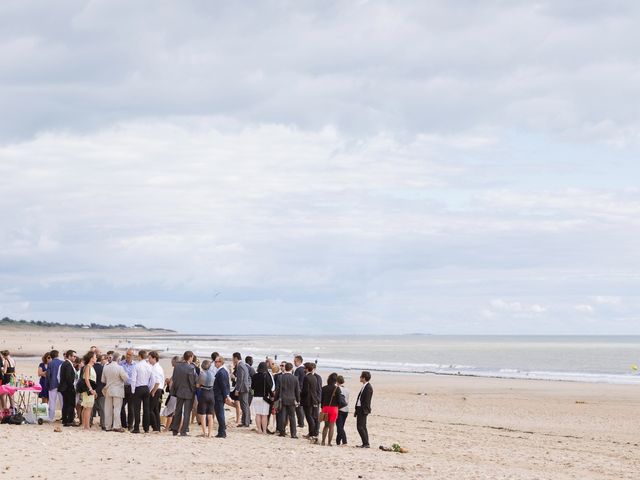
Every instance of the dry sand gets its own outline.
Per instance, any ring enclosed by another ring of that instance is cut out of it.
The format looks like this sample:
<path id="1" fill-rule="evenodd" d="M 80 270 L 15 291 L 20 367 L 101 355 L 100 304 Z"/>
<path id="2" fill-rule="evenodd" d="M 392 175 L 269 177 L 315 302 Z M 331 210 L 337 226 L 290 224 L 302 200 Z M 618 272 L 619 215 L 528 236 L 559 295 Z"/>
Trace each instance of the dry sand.
<path id="1" fill-rule="evenodd" d="M 227 439 L 180 438 L 165 434 L 132 435 L 97 431 L 83 432 L 74 427 L 55 434 L 53 425 L 0 426 L 0 442 L 3 452 L 0 462 L 0 476 L 13 479 L 30 478 L 77 478 L 98 476 L 107 479 L 119 477 L 158 479 L 172 478 L 359 479 L 640 479 L 640 391 L 632 386 L 417 375 L 373 373 L 373 412 L 369 419 L 372 450 L 353 448 L 359 443 L 354 418 L 350 416 L 346 427 L 350 445 L 346 447 L 322 447 L 299 440 L 261 435 L 230 425 Z M 39 353 L 55 345 L 71 346 L 81 352 L 93 343 L 106 350 L 133 333 L 101 332 L 102 337 L 89 331 L 13 330 L 1 329 L 0 346 L 22 354 Z M 34 374 L 38 363 L 32 358 L 17 358 L 19 372 Z M 376 447 L 398 442 L 410 451 L 406 454 L 382 452 Z M 358 392 L 357 372 L 347 372 L 350 392 Z M 226 417 L 234 424 L 231 410 Z M 193 424 L 192 435 L 199 433 Z"/>

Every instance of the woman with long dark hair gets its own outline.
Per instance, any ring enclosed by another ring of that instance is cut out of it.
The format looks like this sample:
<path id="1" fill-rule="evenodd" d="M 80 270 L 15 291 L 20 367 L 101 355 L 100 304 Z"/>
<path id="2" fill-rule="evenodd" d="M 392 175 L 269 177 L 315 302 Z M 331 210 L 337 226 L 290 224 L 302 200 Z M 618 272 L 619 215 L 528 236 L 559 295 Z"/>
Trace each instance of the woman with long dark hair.
<path id="1" fill-rule="evenodd" d="M 82 426 L 84 430 L 90 430 L 90 424 L 91 414 L 97 394 L 95 388 L 97 375 L 93 366 L 96 361 L 96 353 L 91 351 L 85 354 L 83 358 L 84 365 L 81 373 L 81 377 L 80 381 L 84 383 L 81 395 L 82 419 Z"/>
<path id="2" fill-rule="evenodd" d="M 260 434 L 267 434 L 267 429 L 268 417 L 272 402 L 271 391 L 272 393 L 273 382 L 268 372 L 266 362 L 260 362 L 257 372 L 251 377 L 251 387 L 253 391 L 253 398 L 252 407 L 256 416 L 256 431 Z"/>
<path id="3" fill-rule="evenodd" d="M 335 427 L 338 416 L 339 397 L 341 393 L 340 388 L 336 385 L 337 381 L 337 373 L 333 373 L 329 375 L 326 386 L 322 387 L 321 398 L 322 412 L 325 416 L 324 426 L 322 433 L 322 440 L 321 444 L 331 446 Z"/>

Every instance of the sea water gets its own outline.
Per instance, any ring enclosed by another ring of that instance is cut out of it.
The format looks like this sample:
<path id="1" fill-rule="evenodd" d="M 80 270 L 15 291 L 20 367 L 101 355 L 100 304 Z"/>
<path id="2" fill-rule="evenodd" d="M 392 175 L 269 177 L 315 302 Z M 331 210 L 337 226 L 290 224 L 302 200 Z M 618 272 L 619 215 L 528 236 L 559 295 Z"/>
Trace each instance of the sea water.
<path id="1" fill-rule="evenodd" d="M 378 371 L 531 379 L 539 379 L 640 385 L 640 374 L 631 367 L 640 363 L 640 336 L 450 336 L 428 335 L 368 336 L 238 336 L 182 335 L 137 337 L 127 341 L 135 348 L 157 349 L 167 355 L 180 354 L 186 350 L 192 350 L 199 356 L 208 358 L 214 350 L 229 358 L 234 351 L 253 356 L 256 362 L 268 357 L 291 361 L 294 354 L 301 354 L 306 361 L 317 361 L 321 369 L 369 370 Z"/>

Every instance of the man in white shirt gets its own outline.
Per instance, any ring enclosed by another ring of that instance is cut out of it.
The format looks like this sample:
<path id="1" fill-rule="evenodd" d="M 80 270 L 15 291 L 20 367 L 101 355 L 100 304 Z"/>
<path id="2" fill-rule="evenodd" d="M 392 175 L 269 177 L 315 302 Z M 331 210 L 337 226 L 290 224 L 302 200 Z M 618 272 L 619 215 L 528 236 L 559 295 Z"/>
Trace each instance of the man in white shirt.
<path id="1" fill-rule="evenodd" d="M 151 384 L 149 408 L 150 412 L 150 419 L 151 427 L 154 432 L 160 432 L 160 409 L 164 392 L 165 378 L 163 369 L 159 362 L 159 354 L 155 351 L 150 351 L 148 357 L 148 361 L 152 368 L 153 375 L 150 384 Z"/>
<path id="2" fill-rule="evenodd" d="M 150 419 L 150 386 L 153 379 L 153 368 L 147 360 L 147 350 L 140 350 L 138 353 L 138 361 L 132 371 L 130 379 L 133 398 L 134 427 L 131 433 L 140 433 L 140 415 L 142 406 L 143 428 L 145 433 L 149 433 Z"/>

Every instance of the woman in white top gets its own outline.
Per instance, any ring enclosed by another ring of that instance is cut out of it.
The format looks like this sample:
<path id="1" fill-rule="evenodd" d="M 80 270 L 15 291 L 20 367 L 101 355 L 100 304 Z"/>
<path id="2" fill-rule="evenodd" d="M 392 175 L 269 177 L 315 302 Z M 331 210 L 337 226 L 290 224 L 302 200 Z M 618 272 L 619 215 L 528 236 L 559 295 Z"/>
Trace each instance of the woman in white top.
<path id="1" fill-rule="evenodd" d="M 349 409 L 348 405 L 349 401 L 349 393 L 348 389 L 344 385 L 345 381 L 343 375 L 338 375 L 337 380 L 337 384 L 340 389 L 341 393 L 345 400 L 347 406 L 340 408 L 338 412 L 338 418 L 336 424 L 337 428 L 336 445 L 347 445 L 347 437 L 344 428 L 345 423 L 348 416 Z"/>

